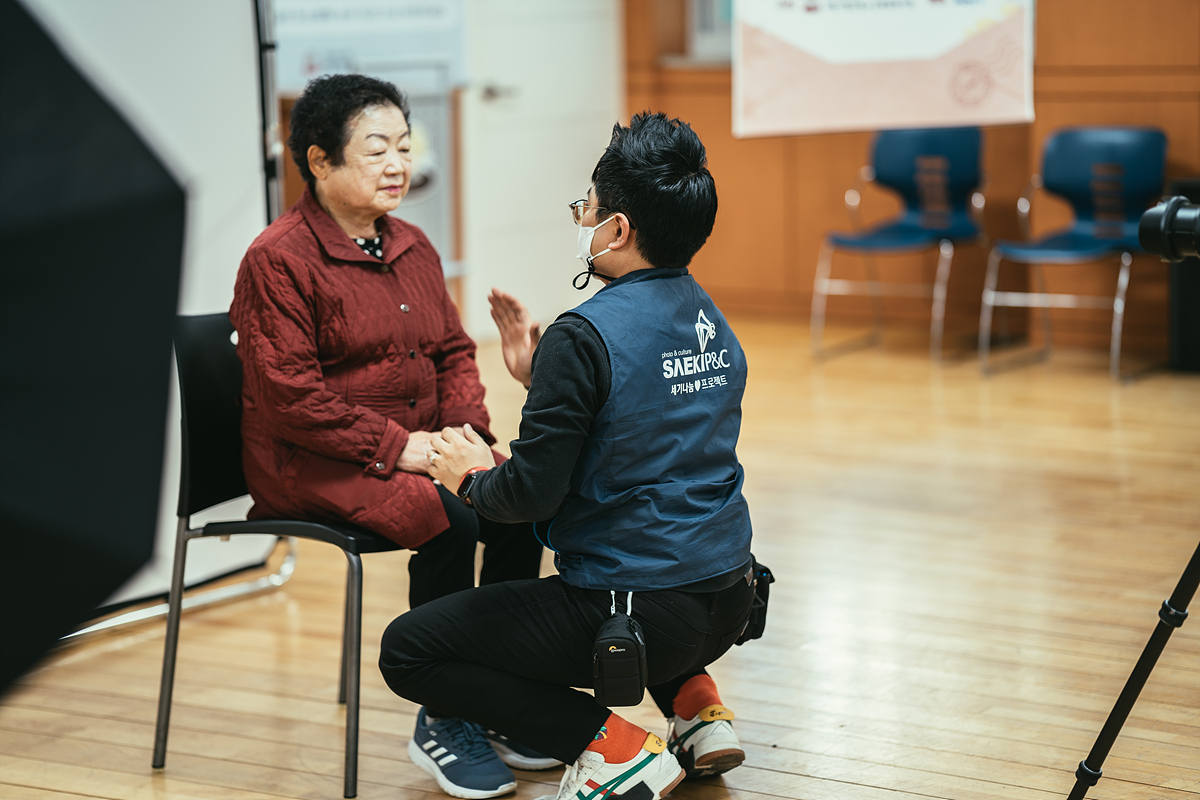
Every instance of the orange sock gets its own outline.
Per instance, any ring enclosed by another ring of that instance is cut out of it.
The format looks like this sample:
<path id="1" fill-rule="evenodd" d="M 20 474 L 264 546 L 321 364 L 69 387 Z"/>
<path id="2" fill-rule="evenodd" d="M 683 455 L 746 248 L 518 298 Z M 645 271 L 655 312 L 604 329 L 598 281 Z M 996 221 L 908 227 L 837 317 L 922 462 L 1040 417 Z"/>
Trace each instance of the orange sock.
<path id="1" fill-rule="evenodd" d="M 699 674 L 686 681 L 677 693 L 673 703 L 674 713 L 682 719 L 693 719 L 706 707 L 712 705 L 722 705 L 715 682 L 708 674 Z"/>
<path id="2" fill-rule="evenodd" d="M 643 747 L 649 735 L 647 731 L 625 720 L 611 712 L 605 723 L 596 734 L 593 741 L 586 749 L 601 754 L 607 763 L 622 763 L 635 758 Z"/>

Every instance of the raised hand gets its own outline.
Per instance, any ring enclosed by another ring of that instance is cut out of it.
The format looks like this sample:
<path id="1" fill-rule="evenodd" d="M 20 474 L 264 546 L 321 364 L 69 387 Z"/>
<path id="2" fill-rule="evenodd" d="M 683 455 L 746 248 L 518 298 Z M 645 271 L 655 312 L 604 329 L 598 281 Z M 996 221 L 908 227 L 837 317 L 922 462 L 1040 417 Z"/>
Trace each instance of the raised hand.
<path id="1" fill-rule="evenodd" d="M 540 323 L 533 320 L 527 308 L 514 296 L 493 288 L 488 297 L 491 308 L 491 315 L 497 326 L 501 336 L 502 350 L 506 366 L 514 378 L 528 388 L 531 378 L 531 362 L 533 353 L 540 338 Z"/>

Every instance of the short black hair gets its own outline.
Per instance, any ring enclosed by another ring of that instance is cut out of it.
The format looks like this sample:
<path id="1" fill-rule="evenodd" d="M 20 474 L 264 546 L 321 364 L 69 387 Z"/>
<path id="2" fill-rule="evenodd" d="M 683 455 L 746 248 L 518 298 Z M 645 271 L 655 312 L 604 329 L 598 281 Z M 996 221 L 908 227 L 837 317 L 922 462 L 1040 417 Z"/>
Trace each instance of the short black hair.
<path id="1" fill-rule="evenodd" d="M 596 165 L 592 178 L 599 205 L 610 213 L 624 212 L 637 232 L 635 243 L 642 256 L 656 268 L 686 267 L 711 234 L 717 209 L 715 182 L 708 169 L 705 149 L 698 136 L 688 124 L 660 113 L 643 112 L 633 116 L 629 126 L 615 125 L 610 143 Z"/>
<path id="2" fill-rule="evenodd" d="M 308 165 L 308 149 L 313 145 L 320 147 L 328 156 L 335 167 L 344 163 L 344 149 L 349 139 L 351 122 L 366 108 L 391 105 L 399 109 L 408 124 L 410 112 L 406 96 L 391 83 L 359 74 L 338 74 L 319 77 L 309 82 L 292 109 L 289 122 L 290 132 L 287 143 L 301 176 L 311 186 L 315 179 Z"/>

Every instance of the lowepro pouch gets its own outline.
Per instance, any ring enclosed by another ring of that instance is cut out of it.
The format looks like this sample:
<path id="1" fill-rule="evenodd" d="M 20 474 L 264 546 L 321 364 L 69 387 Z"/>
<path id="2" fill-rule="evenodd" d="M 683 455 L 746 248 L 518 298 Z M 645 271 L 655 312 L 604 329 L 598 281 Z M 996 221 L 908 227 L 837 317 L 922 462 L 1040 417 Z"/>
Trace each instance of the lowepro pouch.
<path id="1" fill-rule="evenodd" d="M 647 683 L 647 672 L 645 640 L 639 623 L 630 616 L 632 592 L 628 593 L 625 612 L 617 613 L 615 592 L 611 592 L 613 599 L 610 618 L 601 625 L 594 642 L 593 665 L 593 686 L 597 703 L 606 708 L 637 705 L 642 701 Z"/>
<path id="2" fill-rule="evenodd" d="M 769 568 L 755 560 L 753 569 L 754 593 L 751 610 L 745 627 L 740 637 L 736 640 L 735 644 L 741 645 L 748 641 L 762 637 L 765 628 L 767 615 L 770 584 L 775 581 L 773 574 Z"/>

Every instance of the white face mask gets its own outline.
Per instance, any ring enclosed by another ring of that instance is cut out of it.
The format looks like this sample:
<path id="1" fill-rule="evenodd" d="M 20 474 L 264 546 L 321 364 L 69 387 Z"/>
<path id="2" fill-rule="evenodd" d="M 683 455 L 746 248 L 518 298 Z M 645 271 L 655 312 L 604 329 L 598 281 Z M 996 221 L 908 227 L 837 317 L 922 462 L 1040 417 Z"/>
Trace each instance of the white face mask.
<path id="1" fill-rule="evenodd" d="M 609 252 L 608 248 L 594 255 L 591 254 L 592 243 L 597 229 L 617 217 L 615 215 L 594 226 L 590 227 L 580 225 L 578 230 L 577 243 L 578 250 L 577 257 L 584 262 L 587 267 L 586 271 L 579 273 L 573 281 L 574 287 L 579 290 L 586 288 L 593 274 L 609 278 L 595 271 L 594 262 L 596 258 Z"/>
<path id="2" fill-rule="evenodd" d="M 590 271 L 594 271 L 594 260 L 600 256 L 609 252 L 608 248 L 592 256 L 591 247 L 596 232 L 599 227 L 616 218 L 615 215 L 592 227 L 579 225 L 577 241 L 578 247 L 577 258 L 583 261 Z"/>

